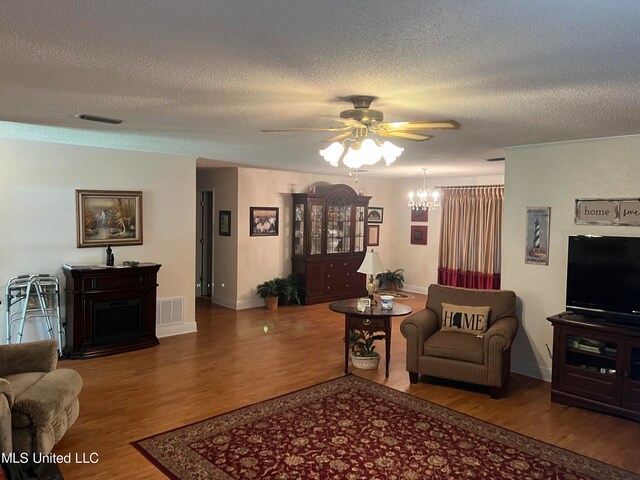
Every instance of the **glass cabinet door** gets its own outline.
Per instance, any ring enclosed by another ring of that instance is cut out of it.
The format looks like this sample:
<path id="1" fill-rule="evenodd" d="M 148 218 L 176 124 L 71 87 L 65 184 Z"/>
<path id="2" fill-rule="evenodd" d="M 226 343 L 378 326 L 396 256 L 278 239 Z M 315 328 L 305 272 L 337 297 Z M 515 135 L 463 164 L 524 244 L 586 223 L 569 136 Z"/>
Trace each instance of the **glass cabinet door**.
<path id="1" fill-rule="evenodd" d="M 364 218 L 365 212 L 365 206 L 357 206 L 355 210 L 355 216 L 354 245 L 354 252 L 361 252 L 365 250 L 365 246 L 364 242 L 365 232 L 364 228 L 365 226 L 365 222 Z"/>
<path id="2" fill-rule="evenodd" d="M 566 354 L 565 363 L 570 366 L 590 371 L 608 375 L 615 375 L 617 370 L 617 359 L 618 347 L 615 342 L 598 340 L 578 335 L 567 335 L 566 340 Z"/>
<path id="3" fill-rule="evenodd" d="M 310 255 L 322 254 L 322 235 L 323 231 L 322 227 L 323 215 L 323 206 L 318 204 L 312 204 L 310 207 L 310 223 L 311 227 L 310 238 Z"/>
<path id="4" fill-rule="evenodd" d="M 294 255 L 304 255 L 304 239 L 305 229 L 304 231 L 305 223 L 305 203 L 296 203 L 294 206 Z"/>
<path id="5" fill-rule="evenodd" d="M 341 196 L 337 196 L 327 201 L 327 234 L 326 253 L 331 254 L 349 252 L 351 251 L 351 235 L 352 213 L 352 203 L 347 199 Z"/>

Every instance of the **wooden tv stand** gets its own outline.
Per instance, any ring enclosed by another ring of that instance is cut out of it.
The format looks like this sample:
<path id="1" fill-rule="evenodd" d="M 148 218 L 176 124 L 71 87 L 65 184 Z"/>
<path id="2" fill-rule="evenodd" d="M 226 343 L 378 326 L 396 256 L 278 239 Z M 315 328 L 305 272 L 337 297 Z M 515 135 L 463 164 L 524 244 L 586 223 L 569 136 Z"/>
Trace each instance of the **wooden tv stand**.
<path id="1" fill-rule="evenodd" d="M 551 400 L 562 404 L 582 407 L 627 417 L 640 422 L 640 328 L 616 325 L 568 312 L 548 317 L 554 328 Z"/>

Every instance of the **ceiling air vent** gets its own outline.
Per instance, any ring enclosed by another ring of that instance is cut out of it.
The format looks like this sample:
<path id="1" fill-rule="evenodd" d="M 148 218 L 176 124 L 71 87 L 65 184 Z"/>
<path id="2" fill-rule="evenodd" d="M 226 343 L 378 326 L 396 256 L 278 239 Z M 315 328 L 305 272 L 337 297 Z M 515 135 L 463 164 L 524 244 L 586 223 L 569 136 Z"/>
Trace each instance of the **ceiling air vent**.
<path id="1" fill-rule="evenodd" d="M 505 161 L 505 157 L 496 157 L 498 158 L 494 158 L 486 159 L 486 161 L 491 162 Z"/>
<path id="2" fill-rule="evenodd" d="M 84 120 L 104 123 L 113 124 L 117 125 L 123 123 L 123 120 L 97 116 L 93 115 L 79 113 L 73 116 L 75 117 Z"/>

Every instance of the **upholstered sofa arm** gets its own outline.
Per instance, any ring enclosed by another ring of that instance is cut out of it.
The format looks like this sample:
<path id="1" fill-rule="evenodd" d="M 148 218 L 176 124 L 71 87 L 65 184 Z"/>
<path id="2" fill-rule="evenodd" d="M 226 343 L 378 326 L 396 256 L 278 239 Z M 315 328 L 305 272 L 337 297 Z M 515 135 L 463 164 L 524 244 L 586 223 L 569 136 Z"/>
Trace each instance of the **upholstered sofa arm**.
<path id="1" fill-rule="evenodd" d="M 439 329 L 439 325 L 436 313 L 429 309 L 423 309 L 405 318 L 401 323 L 400 330 L 403 335 L 407 340 L 407 367 L 409 371 L 417 372 L 417 358 L 423 355 L 425 340 Z"/>
<path id="2" fill-rule="evenodd" d="M 37 426 L 43 426 L 50 425 L 63 409 L 73 401 L 79 394 L 82 387 L 82 379 L 76 371 L 69 369 L 58 369 L 47 374 L 16 397 L 13 408 L 14 422 L 22 424 L 30 422 Z"/>
<path id="3" fill-rule="evenodd" d="M 11 408 L 13 404 L 13 391 L 10 384 L 7 380 L 0 378 L 0 452 L 4 453 L 8 453 L 12 452 L 12 433 Z"/>
<path id="4" fill-rule="evenodd" d="M 487 344 L 491 345 L 494 344 L 500 344 L 502 349 L 508 349 L 510 346 L 517 332 L 519 323 L 517 317 L 503 317 L 494 322 L 484 335 Z"/>
<path id="5" fill-rule="evenodd" d="M 56 369 L 58 358 L 57 345 L 54 340 L 39 341 L 21 344 L 3 345 L 0 349 L 0 378 L 11 374 L 31 372 L 50 372 Z"/>

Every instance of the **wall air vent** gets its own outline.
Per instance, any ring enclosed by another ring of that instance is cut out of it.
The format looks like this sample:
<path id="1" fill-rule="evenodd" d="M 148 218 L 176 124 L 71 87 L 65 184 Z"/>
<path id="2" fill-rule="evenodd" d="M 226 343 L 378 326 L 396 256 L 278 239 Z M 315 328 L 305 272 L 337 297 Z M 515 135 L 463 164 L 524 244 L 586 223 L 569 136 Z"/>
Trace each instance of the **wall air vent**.
<path id="1" fill-rule="evenodd" d="M 124 122 L 123 120 L 97 116 L 88 114 L 79 113 L 73 116 L 75 117 L 84 120 L 98 122 L 111 124 L 118 125 Z"/>

